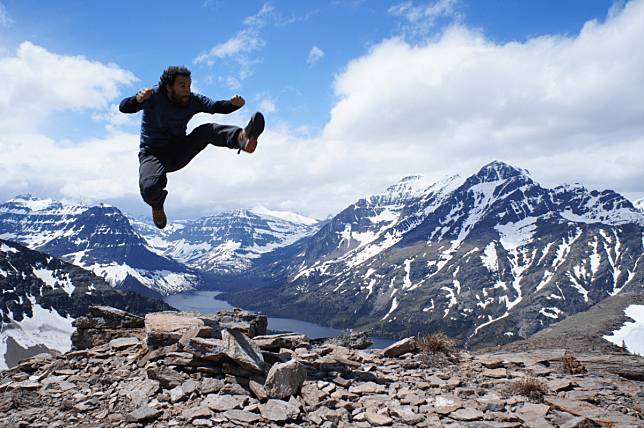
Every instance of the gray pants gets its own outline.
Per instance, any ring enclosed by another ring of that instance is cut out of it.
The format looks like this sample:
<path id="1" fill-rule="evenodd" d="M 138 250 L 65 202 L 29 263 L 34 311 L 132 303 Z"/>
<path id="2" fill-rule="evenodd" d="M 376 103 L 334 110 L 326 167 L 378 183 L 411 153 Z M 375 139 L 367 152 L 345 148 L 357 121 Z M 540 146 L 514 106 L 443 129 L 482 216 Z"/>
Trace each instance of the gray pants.
<path id="1" fill-rule="evenodd" d="M 193 130 L 189 135 L 177 139 L 169 144 L 167 148 L 160 149 L 147 147 L 143 147 L 139 153 L 139 183 L 140 191 L 144 201 L 152 207 L 160 205 L 163 200 L 163 191 L 167 184 L 167 173 L 173 172 L 183 168 L 200 152 L 210 144 L 217 146 L 238 149 L 238 135 L 242 128 L 238 127 L 212 123 L 201 125 Z"/>

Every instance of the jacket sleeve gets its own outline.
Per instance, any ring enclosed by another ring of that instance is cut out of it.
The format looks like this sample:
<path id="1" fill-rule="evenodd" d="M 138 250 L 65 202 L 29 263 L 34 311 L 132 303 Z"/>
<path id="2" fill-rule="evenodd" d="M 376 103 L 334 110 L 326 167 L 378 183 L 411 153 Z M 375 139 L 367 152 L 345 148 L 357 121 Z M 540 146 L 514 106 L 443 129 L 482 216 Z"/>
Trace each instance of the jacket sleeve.
<path id="1" fill-rule="evenodd" d="M 119 107 L 120 112 L 125 113 L 135 113 L 143 109 L 145 103 L 140 103 L 136 100 L 136 96 L 132 96 L 123 99 L 120 104 Z"/>
<path id="2" fill-rule="evenodd" d="M 212 114 L 217 113 L 224 114 L 228 114 L 233 112 L 239 109 L 240 107 L 234 105 L 228 100 L 223 100 L 215 101 L 205 96 L 199 94 L 195 94 L 195 98 L 198 100 L 199 106 L 200 111 Z"/>

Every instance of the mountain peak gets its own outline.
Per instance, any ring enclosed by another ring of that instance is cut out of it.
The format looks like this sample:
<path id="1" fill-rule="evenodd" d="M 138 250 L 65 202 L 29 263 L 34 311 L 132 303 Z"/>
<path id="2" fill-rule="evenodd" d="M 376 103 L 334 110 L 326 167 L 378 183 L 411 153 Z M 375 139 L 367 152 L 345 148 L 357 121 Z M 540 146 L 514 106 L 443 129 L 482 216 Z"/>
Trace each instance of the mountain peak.
<path id="1" fill-rule="evenodd" d="M 516 167 L 501 161 L 495 160 L 483 166 L 476 175 L 486 181 L 494 181 L 508 179 L 516 176 L 525 175 L 529 175 L 528 171 L 524 169 Z"/>
<path id="2" fill-rule="evenodd" d="M 279 211 L 271 210 L 265 207 L 260 205 L 252 208 L 249 211 L 256 214 L 260 216 L 266 216 L 275 218 L 293 223 L 296 223 L 308 225 L 312 225 L 318 222 L 318 220 L 301 215 L 300 214 L 288 211 Z"/>
<path id="3" fill-rule="evenodd" d="M 28 193 L 24 194 L 18 195 L 6 202 L 20 206 L 32 211 L 40 211 L 48 208 L 56 202 L 50 198 L 42 199 L 38 198 Z"/>
<path id="4" fill-rule="evenodd" d="M 391 185 L 386 189 L 385 193 L 420 193 L 430 187 L 433 183 L 429 178 L 422 175 L 410 175 L 406 176 L 397 182 Z"/>

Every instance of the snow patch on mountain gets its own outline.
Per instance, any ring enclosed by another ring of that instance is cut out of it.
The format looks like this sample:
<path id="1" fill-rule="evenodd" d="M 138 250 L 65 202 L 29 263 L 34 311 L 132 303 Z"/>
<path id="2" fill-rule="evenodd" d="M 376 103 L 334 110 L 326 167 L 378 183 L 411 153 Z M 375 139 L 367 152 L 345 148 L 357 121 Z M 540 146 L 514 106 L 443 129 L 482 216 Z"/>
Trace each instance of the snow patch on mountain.
<path id="1" fill-rule="evenodd" d="M 494 228 L 499 233 L 501 245 L 508 251 L 512 251 L 521 246 L 526 244 L 531 241 L 536 228 L 536 223 L 538 218 L 529 216 L 524 219 L 517 222 L 496 225 Z"/>
<path id="2" fill-rule="evenodd" d="M 498 272 L 498 258 L 496 250 L 496 242 L 490 242 L 485 248 L 483 253 L 480 257 L 484 266 L 491 272 Z"/>
<path id="3" fill-rule="evenodd" d="M 636 200 L 633 204 L 635 207 L 637 209 L 641 212 L 644 213 L 644 198 L 643 198 Z"/>
<path id="4" fill-rule="evenodd" d="M 319 222 L 319 220 L 301 215 L 293 212 L 285 211 L 277 211 L 268 209 L 262 206 L 258 206 L 251 209 L 250 208 L 250 212 L 254 213 L 262 217 L 270 217 L 292 223 L 296 223 L 308 225 L 313 225 Z"/>
<path id="5" fill-rule="evenodd" d="M 644 356 L 644 305 L 629 305 L 624 311 L 625 315 L 633 320 L 625 322 L 623 326 L 607 335 L 603 336 L 604 339 L 621 347 L 624 343 L 628 351 L 634 354 Z"/>
<path id="6" fill-rule="evenodd" d="M 33 267 L 32 270 L 35 276 L 42 280 L 48 286 L 53 289 L 58 287 L 59 285 L 70 297 L 73 292 L 75 288 L 74 284 L 71 281 L 68 274 L 60 274 L 53 271 L 49 269 L 43 268 L 37 268 Z"/>
<path id="7" fill-rule="evenodd" d="M 71 336 L 75 329 L 72 325 L 73 320 L 70 316 L 63 317 L 55 309 L 46 309 L 37 303 L 33 296 L 27 296 L 30 301 L 33 315 L 30 317 L 25 317 L 20 321 L 15 320 L 9 315 L 10 322 L 2 326 L 3 330 L 0 335 L 0 371 L 8 368 L 4 357 L 7 351 L 7 341 L 8 337 L 13 338 L 21 347 L 26 348 L 32 347 L 38 345 L 43 345 L 50 349 L 66 352 L 71 349 Z"/>

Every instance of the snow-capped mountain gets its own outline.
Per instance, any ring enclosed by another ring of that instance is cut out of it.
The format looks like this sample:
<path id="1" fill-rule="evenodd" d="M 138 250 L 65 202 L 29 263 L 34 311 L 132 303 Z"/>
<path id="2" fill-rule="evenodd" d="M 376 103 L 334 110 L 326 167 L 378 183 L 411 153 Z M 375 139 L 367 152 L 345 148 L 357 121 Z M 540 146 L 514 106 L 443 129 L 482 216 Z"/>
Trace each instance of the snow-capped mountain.
<path id="1" fill-rule="evenodd" d="M 172 223 L 161 231 L 148 222 L 129 218 L 133 228 L 147 240 L 148 245 L 159 253 L 201 271 L 221 274 L 240 273 L 251 267 L 253 260 L 263 254 L 288 245 L 315 232 L 319 228 L 317 220 L 286 211 L 272 211 L 262 207 L 250 209 L 241 209 L 193 220 L 183 220 Z"/>
<path id="2" fill-rule="evenodd" d="M 66 352 L 71 348 L 72 321 L 87 312 L 88 307 L 95 304 L 113 306 L 139 314 L 151 311 L 165 310 L 169 307 L 160 301 L 147 299 L 131 292 L 127 293 L 113 288 L 102 279 L 85 270 L 43 253 L 31 250 L 14 242 L 0 240 L 0 370 L 16 364 L 19 359 L 50 349 Z"/>
<path id="3" fill-rule="evenodd" d="M 525 170 L 497 161 L 484 166 L 478 173 L 465 179 L 455 176 L 429 186 L 419 177 L 408 178 L 378 195 L 363 199 L 348 207 L 312 236 L 260 259 L 258 272 L 273 276 L 283 286 L 225 295 L 231 303 L 264 310 L 272 314 L 306 319 L 338 326 L 368 326 L 376 333 L 397 336 L 442 330 L 472 345 L 497 344 L 526 337 L 546 326 L 623 290 L 641 291 L 644 286 L 644 215 L 617 192 L 589 190 L 579 185 L 566 185 L 548 189 L 535 182 Z"/>
<path id="4" fill-rule="evenodd" d="M 114 286 L 134 289 L 146 294 L 148 288 L 162 294 L 167 294 L 194 288 L 199 282 L 198 274 L 179 263 L 150 250 L 143 239 L 133 230 L 128 220 L 117 208 L 106 205 L 90 206 L 66 204 L 48 199 L 38 199 L 28 195 L 21 195 L 0 205 L 0 238 L 22 243 L 30 248 L 50 254 L 87 269 L 102 277 Z"/>

